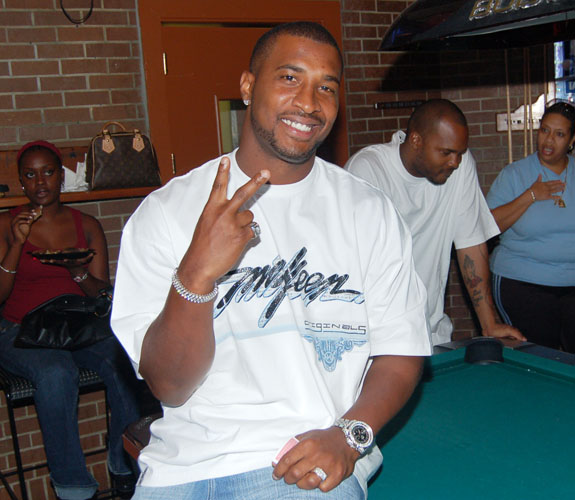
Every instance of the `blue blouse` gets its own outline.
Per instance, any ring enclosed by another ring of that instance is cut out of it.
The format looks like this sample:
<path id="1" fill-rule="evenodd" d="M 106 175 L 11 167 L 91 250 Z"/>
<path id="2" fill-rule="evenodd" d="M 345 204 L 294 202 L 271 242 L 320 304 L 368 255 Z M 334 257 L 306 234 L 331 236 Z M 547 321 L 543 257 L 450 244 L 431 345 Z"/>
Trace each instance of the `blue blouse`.
<path id="1" fill-rule="evenodd" d="M 554 204 L 554 200 L 535 201 L 515 223 L 501 235 L 499 244 L 494 251 L 490 260 L 490 268 L 493 273 L 512 279 L 549 286 L 575 286 L 575 160 L 570 155 L 567 168 L 559 176 L 541 164 L 536 153 L 507 166 L 499 173 L 487 196 L 488 206 L 493 209 L 512 201 L 526 191 L 536 180 L 540 173 L 543 181 L 558 180 L 566 181 L 565 191 L 561 194 L 566 206 L 562 208 Z"/>

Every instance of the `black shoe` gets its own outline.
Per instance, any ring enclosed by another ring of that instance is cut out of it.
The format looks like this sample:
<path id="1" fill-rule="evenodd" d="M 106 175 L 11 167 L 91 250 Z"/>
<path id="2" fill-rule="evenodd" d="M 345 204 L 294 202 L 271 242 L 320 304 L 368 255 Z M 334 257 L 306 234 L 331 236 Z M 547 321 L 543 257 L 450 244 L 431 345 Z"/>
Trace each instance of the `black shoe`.
<path id="1" fill-rule="evenodd" d="M 111 483 L 112 488 L 117 496 L 122 499 L 131 499 L 134 493 L 137 480 L 137 476 L 133 474 L 119 475 L 109 472 Z"/>

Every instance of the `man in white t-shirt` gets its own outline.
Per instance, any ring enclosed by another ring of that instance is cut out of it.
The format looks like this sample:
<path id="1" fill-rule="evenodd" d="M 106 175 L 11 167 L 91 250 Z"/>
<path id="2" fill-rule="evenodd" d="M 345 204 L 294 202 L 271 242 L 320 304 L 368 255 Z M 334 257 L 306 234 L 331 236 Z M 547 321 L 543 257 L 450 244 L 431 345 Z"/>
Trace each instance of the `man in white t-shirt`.
<path id="1" fill-rule="evenodd" d="M 452 244 L 456 249 L 457 257 L 463 279 L 485 336 L 523 338 L 519 331 L 500 322 L 492 301 L 486 241 L 500 232 L 487 206 L 478 182 L 474 159 L 468 150 L 468 129 L 465 117 L 459 108 L 451 102 L 443 99 L 433 99 L 419 106 L 409 118 L 407 133 L 398 130 L 390 143 L 368 146 L 351 157 L 344 168 L 366 180 L 389 196 L 411 230 L 413 241 L 415 266 L 427 289 L 428 295 L 428 311 L 434 345 L 450 342 L 453 328 L 449 318 L 444 312 L 444 295 L 449 272 Z"/>
<path id="2" fill-rule="evenodd" d="M 127 223 L 123 234 L 115 290 L 112 326 L 142 377 L 163 404 L 164 416 L 152 425 L 150 444 L 140 453 L 141 474 L 134 499 L 212 498 L 216 500 L 287 498 L 345 500 L 365 498 L 368 479 L 381 464 L 381 454 L 373 437 L 407 401 L 418 381 L 423 357 L 432 351 L 425 314 L 426 292 L 414 268 L 410 233 L 387 197 L 368 183 L 314 156 L 317 148 L 330 132 L 338 111 L 342 58 L 334 38 L 317 23 L 300 22 L 277 26 L 256 43 L 248 71 L 241 75 L 240 90 L 247 108 L 239 149 L 180 176 L 147 197 Z M 374 211 L 382 215 L 375 221 L 369 220 Z"/>

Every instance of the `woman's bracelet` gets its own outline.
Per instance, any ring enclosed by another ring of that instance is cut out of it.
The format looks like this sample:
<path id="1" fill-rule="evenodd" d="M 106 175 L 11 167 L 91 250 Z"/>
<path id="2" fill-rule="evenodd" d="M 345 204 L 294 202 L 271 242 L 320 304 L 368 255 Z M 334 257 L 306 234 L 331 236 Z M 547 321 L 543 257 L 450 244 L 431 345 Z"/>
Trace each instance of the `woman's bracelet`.
<path id="1" fill-rule="evenodd" d="M 79 283 L 83 282 L 84 281 L 88 278 L 89 274 L 89 273 L 87 270 L 83 275 L 79 275 L 75 276 L 72 278 L 74 282 Z"/>
<path id="2" fill-rule="evenodd" d="M 185 299 L 193 303 L 197 303 L 197 304 L 210 302 L 212 300 L 216 297 L 218 292 L 218 287 L 216 283 L 213 290 L 209 293 L 203 295 L 194 293 L 189 290 L 183 285 L 178 276 L 178 268 L 176 268 L 173 273 L 172 278 L 172 285 L 178 294 Z"/>
<path id="3" fill-rule="evenodd" d="M 17 271 L 15 270 L 11 270 L 7 269 L 0 264 L 0 270 L 1 270 L 6 273 L 11 274 L 17 274 Z"/>
<path id="4" fill-rule="evenodd" d="M 533 203 L 534 202 L 536 201 L 536 197 L 533 191 L 533 190 L 528 191 L 530 192 L 532 199 Z"/>

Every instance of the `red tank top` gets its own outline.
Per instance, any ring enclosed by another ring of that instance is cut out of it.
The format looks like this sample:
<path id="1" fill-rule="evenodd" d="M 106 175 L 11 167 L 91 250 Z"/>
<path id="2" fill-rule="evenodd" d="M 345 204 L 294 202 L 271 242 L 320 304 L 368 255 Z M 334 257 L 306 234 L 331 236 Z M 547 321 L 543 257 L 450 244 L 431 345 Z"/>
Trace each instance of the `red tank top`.
<path id="1" fill-rule="evenodd" d="M 5 303 L 2 316 L 12 322 L 21 323 L 22 319 L 27 312 L 44 302 L 56 296 L 67 293 L 85 295 L 79 285 L 73 281 L 68 270 L 62 267 L 42 264 L 28 253 L 40 249 L 26 241 L 19 261 L 12 291 Z M 70 208 L 74 221 L 77 237 L 77 241 L 75 247 L 84 248 L 88 247 L 82 224 L 82 213 L 77 210 Z M 22 206 L 10 210 L 12 217 L 21 211 Z"/>

